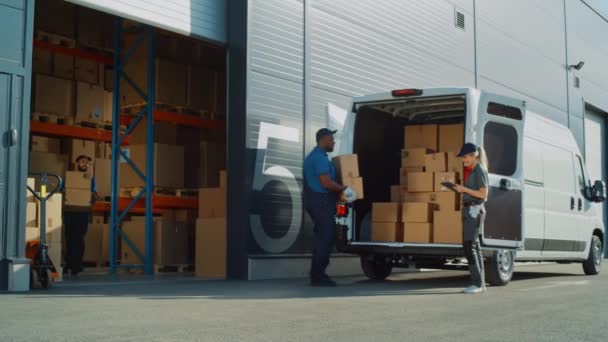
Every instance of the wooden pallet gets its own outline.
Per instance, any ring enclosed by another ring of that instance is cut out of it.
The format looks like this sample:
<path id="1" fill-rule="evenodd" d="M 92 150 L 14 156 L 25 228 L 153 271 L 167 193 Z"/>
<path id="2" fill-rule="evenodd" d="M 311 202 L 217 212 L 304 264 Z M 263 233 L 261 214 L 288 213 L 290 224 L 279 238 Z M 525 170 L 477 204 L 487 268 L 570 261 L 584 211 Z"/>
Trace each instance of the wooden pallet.
<path id="1" fill-rule="evenodd" d="M 194 189 L 182 188 L 176 189 L 170 188 L 158 187 L 154 189 L 153 194 L 160 197 L 164 196 L 169 197 L 198 197 L 198 189 Z M 120 197 L 131 198 L 135 198 L 144 187 L 129 187 L 127 188 L 120 188 Z"/>
<path id="2" fill-rule="evenodd" d="M 47 32 L 40 30 L 36 31 L 36 39 L 50 43 L 56 45 L 58 45 L 69 48 L 76 48 L 76 43 L 75 39 L 71 39 L 71 38 L 60 35 Z"/>
<path id="3" fill-rule="evenodd" d="M 208 116 L 209 111 L 198 109 L 192 108 L 187 106 L 171 105 L 173 104 L 155 103 L 155 109 L 157 110 L 176 113 L 198 117 L 202 117 L 204 118 Z M 121 109 L 124 114 L 131 115 L 136 115 L 148 104 L 144 103 L 137 103 L 135 104 L 127 105 L 122 107 Z"/>
<path id="4" fill-rule="evenodd" d="M 102 130 L 106 130 L 111 131 L 112 129 L 112 125 L 111 123 L 92 121 L 83 120 L 79 120 L 74 123 L 74 126 L 78 126 L 88 128 L 90 128 Z"/>
<path id="5" fill-rule="evenodd" d="M 96 261 L 85 261 L 84 260 L 83 265 L 85 268 L 92 268 L 103 269 L 109 267 L 109 263 L 108 262 Z"/>
<path id="6" fill-rule="evenodd" d="M 153 265 L 155 274 L 164 273 L 184 273 L 193 272 L 194 268 L 193 265 L 189 264 L 166 265 L 155 265 L 157 264 Z"/>
<path id="7" fill-rule="evenodd" d="M 31 119 L 34 121 L 42 122 L 46 123 L 59 124 L 67 125 L 69 122 L 69 118 L 63 117 L 65 116 L 49 113 L 37 112 L 33 112 L 31 115 Z"/>

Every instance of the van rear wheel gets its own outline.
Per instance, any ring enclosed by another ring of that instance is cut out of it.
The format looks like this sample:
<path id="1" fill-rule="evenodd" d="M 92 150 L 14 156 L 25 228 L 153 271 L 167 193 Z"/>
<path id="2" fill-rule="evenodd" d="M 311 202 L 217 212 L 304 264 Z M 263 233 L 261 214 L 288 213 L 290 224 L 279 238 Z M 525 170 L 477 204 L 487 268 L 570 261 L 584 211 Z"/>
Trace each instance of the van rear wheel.
<path id="1" fill-rule="evenodd" d="M 385 279 L 391 274 L 392 270 L 392 265 L 385 258 L 377 256 L 361 256 L 361 266 L 365 275 L 370 279 L 380 281 Z"/>
<path id="2" fill-rule="evenodd" d="M 588 259 L 583 262 L 583 270 L 586 275 L 596 275 L 600 273 L 601 268 L 603 248 L 602 247 L 602 242 L 598 236 L 594 235 L 591 240 L 590 249 Z"/>
<path id="3" fill-rule="evenodd" d="M 503 286 L 509 283 L 513 277 L 515 255 L 513 251 L 505 250 L 494 250 L 491 256 L 484 261 L 486 282 L 493 286 Z"/>

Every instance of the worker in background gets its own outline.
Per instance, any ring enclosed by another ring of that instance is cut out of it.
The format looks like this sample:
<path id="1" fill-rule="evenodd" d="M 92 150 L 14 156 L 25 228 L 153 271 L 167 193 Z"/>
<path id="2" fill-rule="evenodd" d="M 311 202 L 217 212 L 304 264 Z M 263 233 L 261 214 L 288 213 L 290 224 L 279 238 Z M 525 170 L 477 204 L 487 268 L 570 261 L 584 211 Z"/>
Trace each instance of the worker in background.
<path id="1" fill-rule="evenodd" d="M 72 276 L 78 275 L 83 269 L 83 260 L 85 245 L 85 236 L 87 232 L 90 219 L 91 209 L 92 205 L 97 201 L 97 188 L 95 179 L 92 175 L 91 165 L 93 159 L 84 155 L 79 155 L 75 161 L 77 171 L 91 174 L 91 195 L 90 206 L 76 207 L 65 207 L 63 216 L 67 246 L 66 261 L 67 266 L 64 270 L 65 275 L 70 271 Z"/>
<path id="2" fill-rule="evenodd" d="M 334 247 L 336 235 L 335 226 L 335 213 L 338 196 L 342 193 L 349 198 L 357 197 L 352 188 L 336 183 L 336 169 L 327 154 L 333 152 L 335 144 L 333 135 L 337 132 L 322 127 L 316 134 L 317 145 L 308 155 L 305 159 L 303 168 L 305 191 L 305 208 L 310 215 L 314 223 L 315 244 L 311 263 L 310 282 L 312 286 L 336 286 L 335 282 L 326 274 L 326 269 L 329 264 L 330 255 Z"/>
<path id="3" fill-rule="evenodd" d="M 485 292 L 485 282 L 483 257 L 480 245 L 480 234 L 482 233 L 485 216 L 486 211 L 484 205 L 488 197 L 489 182 L 488 173 L 488 162 L 484 149 L 471 143 L 465 143 L 458 154 L 462 159 L 466 167 L 471 169 L 463 185 L 456 185 L 455 190 L 463 194 L 463 208 L 462 212 L 463 232 L 463 246 L 469 267 L 471 286 L 466 288 L 464 292 L 470 294 Z"/>

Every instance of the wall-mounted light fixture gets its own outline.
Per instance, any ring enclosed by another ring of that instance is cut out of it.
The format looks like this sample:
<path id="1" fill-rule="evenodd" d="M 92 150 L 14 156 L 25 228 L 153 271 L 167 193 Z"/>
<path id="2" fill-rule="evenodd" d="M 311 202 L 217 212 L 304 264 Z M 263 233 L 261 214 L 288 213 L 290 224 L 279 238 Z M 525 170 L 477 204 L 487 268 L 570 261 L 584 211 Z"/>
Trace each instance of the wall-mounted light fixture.
<path id="1" fill-rule="evenodd" d="M 585 64 L 584 61 L 581 61 L 577 64 L 570 65 L 569 64 L 568 69 L 574 69 L 578 71 L 578 70 L 582 69 L 582 68 L 584 65 Z"/>

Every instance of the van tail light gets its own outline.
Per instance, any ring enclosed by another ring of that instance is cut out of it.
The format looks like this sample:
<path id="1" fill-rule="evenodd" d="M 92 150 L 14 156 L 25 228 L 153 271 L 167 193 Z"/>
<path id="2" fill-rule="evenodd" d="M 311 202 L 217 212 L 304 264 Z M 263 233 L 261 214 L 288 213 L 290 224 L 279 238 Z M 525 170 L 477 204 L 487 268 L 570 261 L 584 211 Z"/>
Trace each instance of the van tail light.
<path id="1" fill-rule="evenodd" d="M 336 206 L 336 216 L 339 217 L 347 217 L 348 215 L 348 207 L 347 203 L 343 202 L 339 202 Z"/>
<path id="2" fill-rule="evenodd" d="M 415 96 L 419 96 L 423 94 L 423 93 L 422 89 L 417 89 L 412 88 L 408 89 L 404 89 L 394 90 L 391 93 L 393 97 L 400 97 Z"/>

